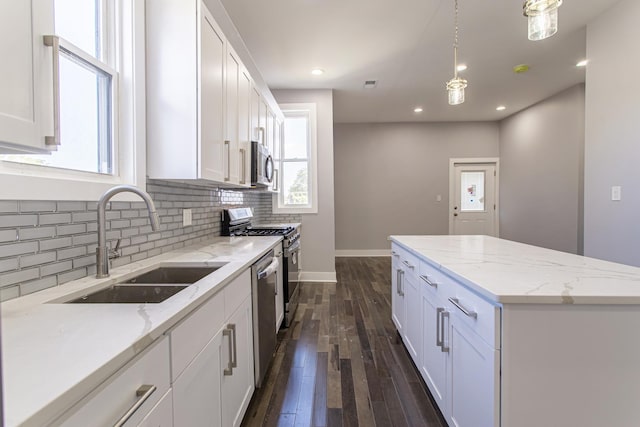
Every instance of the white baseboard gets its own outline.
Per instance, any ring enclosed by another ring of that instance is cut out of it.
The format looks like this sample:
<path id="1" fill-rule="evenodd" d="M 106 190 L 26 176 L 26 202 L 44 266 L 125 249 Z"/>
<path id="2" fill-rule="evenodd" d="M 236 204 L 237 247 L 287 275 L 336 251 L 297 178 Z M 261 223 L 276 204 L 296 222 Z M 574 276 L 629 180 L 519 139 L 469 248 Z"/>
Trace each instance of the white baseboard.
<path id="1" fill-rule="evenodd" d="M 389 249 L 383 249 L 381 250 L 335 250 L 335 257 L 389 257 L 391 254 Z"/>
<path id="2" fill-rule="evenodd" d="M 336 283 L 337 281 L 336 272 L 315 272 L 301 271 L 299 276 L 299 280 L 303 282 L 321 282 Z"/>

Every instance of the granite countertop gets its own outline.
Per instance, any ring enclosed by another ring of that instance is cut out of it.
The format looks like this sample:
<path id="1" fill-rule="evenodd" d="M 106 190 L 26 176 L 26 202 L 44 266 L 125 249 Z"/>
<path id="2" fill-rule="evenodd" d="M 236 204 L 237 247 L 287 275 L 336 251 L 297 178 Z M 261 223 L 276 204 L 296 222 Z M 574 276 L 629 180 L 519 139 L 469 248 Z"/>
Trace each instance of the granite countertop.
<path id="1" fill-rule="evenodd" d="M 41 425 L 71 406 L 97 386 L 193 310 L 257 261 L 265 252 L 279 244 L 281 237 L 221 237 L 212 239 L 206 243 L 188 247 L 113 269 L 109 278 L 88 277 L 30 295 L 3 303 L 0 309 L 2 317 L 2 375 L 4 390 L 5 425 Z M 66 301 L 160 266 L 184 264 L 196 266 L 216 265 L 221 263 L 227 263 L 205 278 L 161 303 L 155 304 L 62 304 L 55 301 Z"/>
<path id="2" fill-rule="evenodd" d="M 420 257 L 430 260 L 435 266 L 489 300 L 498 303 L 565 304 L 640 304 L 640 268 L 562 252 L 486 236 L 390 236 L 391 239 Z"/>

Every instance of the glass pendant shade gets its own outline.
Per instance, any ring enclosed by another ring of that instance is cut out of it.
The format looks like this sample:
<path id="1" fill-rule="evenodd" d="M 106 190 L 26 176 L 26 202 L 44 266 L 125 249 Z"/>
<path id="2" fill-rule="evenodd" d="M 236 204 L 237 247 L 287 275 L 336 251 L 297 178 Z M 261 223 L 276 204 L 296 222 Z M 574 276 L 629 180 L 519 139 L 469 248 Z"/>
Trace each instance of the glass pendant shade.
<path id="1" fill-rule="evenodd" d="M 556 33 L 558 29 L 558 7 L 562 4 L 562 0 L 527 0 L 523 6 L 524 14 L 528 19 L 528 39 L 534 41 L 541 40 L 550 37 Z"/>
<path id="2" fill-rule="evenodd" d="M 449 105 L 456 105 L 464 103 L 465 99 L 465 89 L 467 86 L 467 80 L 455 77 L 448 82 L 447 81 L 448 101 Z"/>

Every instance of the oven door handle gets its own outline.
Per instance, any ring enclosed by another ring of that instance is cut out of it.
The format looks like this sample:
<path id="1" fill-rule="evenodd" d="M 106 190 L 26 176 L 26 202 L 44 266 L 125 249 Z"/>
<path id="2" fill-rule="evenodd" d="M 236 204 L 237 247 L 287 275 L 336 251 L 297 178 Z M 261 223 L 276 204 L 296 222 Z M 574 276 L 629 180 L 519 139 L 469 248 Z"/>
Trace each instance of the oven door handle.
<path id="1" fill-rule="evenodd" d="M 300 241 L 296 241 L 294 244 L 287 248 L 286 252 L 287 256 L 291 256 L 294 252 L 299 251 L 300 247 Z"/>
<path id="2" fill-rule="evenodd" d="M 266 268 L 262 270 L 257 273 L 258 280 L 264 279 L 265 278 L 275 273 L 280 263 L 279 262 L 277 257 L 273 257 L 271 262 Z"/>

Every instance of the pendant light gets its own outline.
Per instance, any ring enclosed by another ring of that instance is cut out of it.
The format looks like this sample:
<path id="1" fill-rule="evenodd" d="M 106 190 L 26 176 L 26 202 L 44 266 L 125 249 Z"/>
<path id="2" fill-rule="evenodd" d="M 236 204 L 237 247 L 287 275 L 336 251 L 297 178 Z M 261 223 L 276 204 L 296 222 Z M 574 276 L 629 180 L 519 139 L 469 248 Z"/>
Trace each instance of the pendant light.
<path id="1" fill-rule="evenodd" d="M 556 33 L 558 28 L 558 9 L 563 0 L 526 0 L 523 6 L 523 12 L 524 16 L 528 17 L 528 39 L 535 41 L 544 39 L 550 37 Z"/>
<path id="2" fill-rule="evenodd" d="M 454 49 L 454 77 L 445 84 L 448 92 L 448 101 L 450 105 L 455 105 L 462 104 L 465 100 L 464 90 L 467 86 L 467 80 L 458 77 L 457 57 L 458 37 L 458 0 L 455 0 L 455 16 L 454 20 L 455 26 Z"/>

